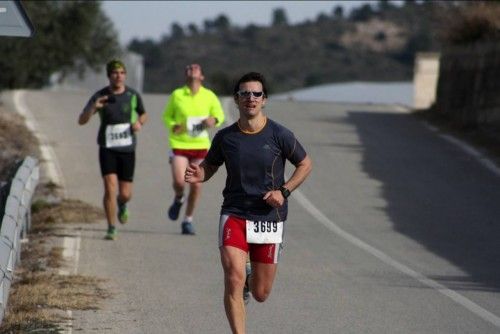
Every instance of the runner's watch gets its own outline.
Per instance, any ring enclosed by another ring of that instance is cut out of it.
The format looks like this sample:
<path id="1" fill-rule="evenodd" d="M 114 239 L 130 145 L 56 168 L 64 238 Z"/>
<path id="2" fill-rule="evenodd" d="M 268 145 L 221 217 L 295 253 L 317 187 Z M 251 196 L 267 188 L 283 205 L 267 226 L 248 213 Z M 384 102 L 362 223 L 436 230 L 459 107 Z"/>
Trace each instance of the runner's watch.
<path id="1" fill-rule="evenodd" d="M 279 189 L 282 194 L 284 198 L 288 198 L 289 197 L 291 193 L 290 190 L 289 190 L 283 186 L 282 185 Z"/>

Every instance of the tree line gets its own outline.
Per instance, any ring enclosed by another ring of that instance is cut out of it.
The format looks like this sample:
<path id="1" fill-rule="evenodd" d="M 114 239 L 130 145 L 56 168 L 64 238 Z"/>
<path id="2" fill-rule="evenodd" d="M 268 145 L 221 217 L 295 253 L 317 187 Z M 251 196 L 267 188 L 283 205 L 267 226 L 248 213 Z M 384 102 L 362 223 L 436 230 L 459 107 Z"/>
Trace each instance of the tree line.
<path id="1" fill-rule="evenodd" d="M 0 74 L 0 89 L 29 88 L 37 88 L 46 85 L 49 81 L 51 75 L 56 72 L 78 71 L 82 75 L 87 67 L 96 69 L 111 57 L 115 56 L 121 52 L 116 32 L 111 21 L 102 11 L 100 2 L 79 0 L 71 1 L 26 1 L 22 3 L 35 28 L 35 35 L 31 38 L 21 38 L 0 36 Z"/>
<path id="2" fill-rule="evenodd" d="M 412 80 L 414 53 L 421 51 L 439 51 L 448 45 L 469 43 L 483 39 L 499 38 L 500 18 L 492 8 L 498 8 L 499 2 L 424 1 L 408 0 L 401 2 L 380 0 L 363 4 L 346 13 L 340 5 L 334 5 L 329 13 L 321 13 L 314 19 L 291 25 L 285 9 L 275 8 L 269 26 L 248 25 L 243 27 L 236 26 L 224 13 L 204 21 L 201 27 L 192 23 L 184 26 L 174 22 L 169 32 L 158 41 L 150 39 L 134 39 L 126 48 L 142 55 L 145 62 L 145 91 L 166 93 L 183 82 L 183 68 L 186 63 L 197 62 L 203 65 L 207 79 L 206 84 L 220 94 L 230 94 L 232 84 L 243 72 L 254 70 L 266 73 L 272 93 L 325 83 L 360 80 L 367 81 L 387 81 Z M 55 1 L 42 0 L 22 2 L 36 29 L 35 37 L 27 39 L 2 36 L 0 46 L 0 89 L 41 87 L 49 83 L 52 74 L 76 71 L 81 74 L 89 67 L 96 69 L 108 60 L 122 52 L 113 24 L 103 11 L 99 1 Z"/>
<path id="3" fill-rule="evenodd" d="M 205 20 L 201 28 L 192 23 L 185 26 L 173 22 L 170 32 L 157 41 L 150 39 L 134 39 L 127 46 L 129 50 L 141 54 L 145 61 L 145 90 L 151 92 L 168 92 L 183 82 L 183 66 L 189 62 L 198 62 L 204 66 L 207 79 L 206 83 L 219 94 L 228 94 L 235 79 L 248 70 L 255 70 L 267 74 L 271 91 L 276 92 L 326 83 L 360 80 L 371 81 L 389 81 L 412 80 L 413 60 L 416 51 L 438 51 L 442 45 L 435 32 L 443 28 L 439 16 L 452 11 L 458 6 L 453 2 L 425 1 L 405 1 L 400 5 L 390 0 L 380 0 L 355 7 L 348 15 L 340 5 L 334 5 L 329 13 L 320 13 L 315 19 L 290 25 L 285 8 L 277 8 L 273 11 L 269 27 L 252 24 L 242 27 L 233 24 L 223 13 L 211 20 Z"/>

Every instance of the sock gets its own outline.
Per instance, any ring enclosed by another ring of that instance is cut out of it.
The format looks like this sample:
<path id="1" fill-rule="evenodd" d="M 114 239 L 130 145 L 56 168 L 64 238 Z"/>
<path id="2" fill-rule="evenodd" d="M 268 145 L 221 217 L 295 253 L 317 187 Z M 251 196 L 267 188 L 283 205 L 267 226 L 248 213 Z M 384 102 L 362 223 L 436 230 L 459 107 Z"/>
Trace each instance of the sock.
<path id="1" fill-rule="evenodd" d="M 125 204 L 126 206 L 126 202 L 122 202 L 119 200 L 119 196 L 117 196 L 117 205 L 120 207 L 124 206 Z"/>
<path id="2" fill-rule="evenodd" d="M 184 201 L 184 195 L 180 195 L 182 196 L 175 196 L 175 202 L 179 203 L 183 203 Z"/>
<path id="3" fill-rule="evenodd" d="M 193 217 L 191 216 L 186 216 L 184 220 L 184 222 L 187 222 L 192 223 L 193 219 Z"/>

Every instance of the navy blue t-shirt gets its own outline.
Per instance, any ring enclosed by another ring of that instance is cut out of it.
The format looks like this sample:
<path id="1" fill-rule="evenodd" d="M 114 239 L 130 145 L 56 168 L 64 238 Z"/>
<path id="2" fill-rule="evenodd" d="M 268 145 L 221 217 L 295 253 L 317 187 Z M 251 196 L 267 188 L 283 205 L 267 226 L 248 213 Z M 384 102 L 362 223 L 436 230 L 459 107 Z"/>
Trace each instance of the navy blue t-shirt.
<path id="1" fill-rule="evenodd" d="M 295 166 L 306 157 L 306 152 L 290 130 L 267 118 L 267 122 L 262 130 L 254 134 L 243 133 L 236 123 L 221 130 L 214 136 L 211 147 L 205 159 L 206 163 L 215 166 L 221 166 L 224 162 L 227 172 L 226 184 L 223 193 L 224 200 L 220 214 L 229 214 L 249 220 L 266 221 L 282 221 L 286 220 L 288 208 L 286 199 L 282 208 L 273 208 L 263 200 L 263 196 L 270 190 L 276 190 L 285 183 L 284 176 L 286 159 Z"/>

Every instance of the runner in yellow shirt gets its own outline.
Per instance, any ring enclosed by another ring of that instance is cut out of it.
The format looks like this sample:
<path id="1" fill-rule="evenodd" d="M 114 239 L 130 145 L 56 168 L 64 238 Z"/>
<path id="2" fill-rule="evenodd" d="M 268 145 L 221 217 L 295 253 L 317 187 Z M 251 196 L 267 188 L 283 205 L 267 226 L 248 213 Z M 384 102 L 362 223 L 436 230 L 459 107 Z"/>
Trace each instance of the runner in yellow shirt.
<path id="1" fill-rule="evenodd" d="M 168 215 L 171 220 L 177 220 L 185 199 L 184 194 L 185 183 L 184 174 L 189 163 L 199 163 L 205 158 L 211 143 L 207 129 L 221 125 L 224 121 L 224 113 L 219 100 L 213 92 L 202 85 L 204 78 L 201 66 L 197 64 L 192 64 L 185 67 L 186 85 L 174 90 L 170 97 L 163 113 L 163 121 L 169 133 L 169 143 L 172 150 L 170 159 L 175 197 L 168 211 Z M 193 218 L 194 209 L 201 192 L 201 183 L 190 184 L 190 191 L 188 196 L 185 217 L 181 225 L 182 234 L 194 235 Z"/>

